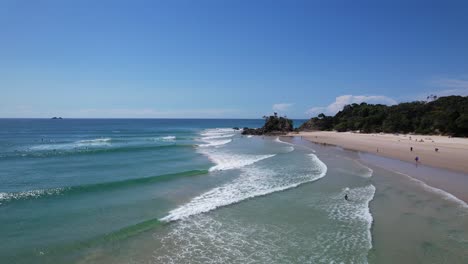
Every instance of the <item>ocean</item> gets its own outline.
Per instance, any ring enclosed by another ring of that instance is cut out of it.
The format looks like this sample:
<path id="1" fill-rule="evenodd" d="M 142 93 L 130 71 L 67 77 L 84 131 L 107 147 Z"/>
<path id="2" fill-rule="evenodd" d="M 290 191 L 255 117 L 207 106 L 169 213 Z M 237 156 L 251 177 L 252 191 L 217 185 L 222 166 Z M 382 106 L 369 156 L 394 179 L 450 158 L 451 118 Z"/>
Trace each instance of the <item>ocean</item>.
<path id="1" fill-rule="evenodd" d="M 260 127 L 264 120 L 144 119 L 0 119 L 0 263 L 468 263 L 468 210 L 465 204 L 455 201 L 444 193 L 426 188 L 424 184 L 385 166 L 376 166 L 358 153 L 331 146 L 315 145 L 299 138 L 244 136 L 232 127 Z M 295 120 L 295 127 L 304 121 Z"/>

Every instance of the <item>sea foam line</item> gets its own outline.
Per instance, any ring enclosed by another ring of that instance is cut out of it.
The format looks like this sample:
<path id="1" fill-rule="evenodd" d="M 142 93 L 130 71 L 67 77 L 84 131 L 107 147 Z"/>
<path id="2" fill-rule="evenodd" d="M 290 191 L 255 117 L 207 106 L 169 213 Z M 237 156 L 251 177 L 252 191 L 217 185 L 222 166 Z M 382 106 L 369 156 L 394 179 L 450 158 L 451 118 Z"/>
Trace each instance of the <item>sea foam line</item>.
<path id="1" fill-rule="evenodd" d="M 197 145 L 200 147 L 208 147 L 221 146 L 229 143 L 232 142 L 232 139 L 229 139 L 225 140 L 219 140 L 205 141 L 209 143 Z"/>
<path id="2" fill-rule="evenodd" d="M 368 178 L 369 178 L 373 176 L 373 170 L 369 167 L 363 164 L 357 160 L 354 160 L 357 164 L 368 171 L 368 173 L 364 175 L 361 176 Z"/>
<path id="3" fill-rule="evenodd" d="M 217 136 L 225 134 L 232 134 L 236 133 L 236 130 L 232 129 L 224 128 L 218 128 L 216 129 L 208 129 L 201 133 L 202 136 Z"/>
<path id="4" fill-rule="evenodd" d="M 276 137 L 275 140 L 276 142 L 285 144 L 289 145 L 294 146 L 294 144 L 280 140 L 279 137 Z"/>
<path id="5" fill-rule="evenodd" d="M 210 168 L 209 171 L 224 170 L 241 168 L 269 158 L 273 157 L 277 154 L 263 155 L 257 155 L 239 154 L 217 153 L 213 153 L 210 155 L 208 155 L 209 159 L 213 161 L 216 165 Z"/>
<path id="6" fill-rule="evenodd" d="M 65 150 L 77 148 L 92 147 L 105 146 L 109 146 L 112 139 L 110 138 L 96 138 L 98 139 L 93 139 L 81 140 L 73 142 L 67 143 L 59 143 L 45 144 L 37 145 L 30 147 L 30 150 L 46 151 L 47 150 Z"/>
<path id="7" fill-rule="evenodd" d="M 231 169 L 235 169 L 244 167 L 265 159 L 270 158 L 277 154 L 264 155 L 260 155 L 240 154 L 232 153 L 218 148 L 231 142 L 234 139 L 222 139 L 235 136 L 235 130 L 231 129 L 209 129 L 200 134 L 206 136 L 200 139 L 208 143 L 198 145 L 200 148 L 197 150 L 201 153 L 207 156 L 216 165 L 210 168 L 209 171 L 226 170 Z M 230 134 L 226 134 L 226 132 L 230 132 Z"/>
<path id="8" fill-rule="evenodd" d="M 450 193 L 441 189 L 431 186 L 420 180 L 410 176 L 410 175 L 396 171 L 392 171 L 394 172 L 401 175 L 408 177 L 411 180 L 419 184 L 425 189 L 428 191 L 432 192 L 439 195 L 445 200 L 447 200 L 455 203 L 462 208 L 467 209 L 468 209 L 468 204 L 462 200 Z"/>
<path id="9" fill-rule="evenodd" d="M 287 142 L 282 141 L 278 138 L 280 137 L 276 137 L 275 142 L 276 142 L 288 145 L 288 151 L 286 152 L 290 152 L 294 151 L 295 147 L 294 149 L 294 144 Z"/>
<path id="10" fill-rule="evenodd" d="M 33 198 L 38 198 L 45 195 L 57 195 L 64 191 L 64 188 L 54 188 L 52 189 L 46 189 L 32 190 L 20 192 L 6 193 L 4 192 L 0 193 L 0 202 L 7 202 L 13 200 L 17 200 Z"/>
<path id="11" fill-rule="evenodd" d="M 198 146 L 204 148 L 209 147 L 218 147 L 229 143 L 233 140 L 229 138 L 232 138 L 235 134 L 235 130 L 231 129 L 223 129 L 217 128 L 219 129 L 210 129 L 204 130 L 204 132 L 199 134 L 202 136 L 201 141 L 206 142 L 206 144 L 201 144 Z"/>
<path id="12" fill-rule="evenodd" d="M 172 141 L 176 140 L 176 136 L 165 136 L 157 138 L 158 139 L 164 141 Z"/>
<path id="13" fill-rule="evenodd" d="M 106 142 L 109 142 L 113 139 L 109 138 L 97 138 L 97 139 L 81 140 L 77 141 L 77 143 L 88 144 L 88 143 L 90 144 Z"/>
<path id="14" fill-rule="evenodd" d="M 227 184 L 217 187 L 194 198 L 188 203 L 170 211 L 167 215 L 159 220 L 169 222 L 184 219 L 190 216 L 208 212 L 220 207 L 237 203 L 250 198 L 262 196 L 272 193 L 289 189 L 294 188 L 304 183 L 315 181 L 325 176 L 327 171 L 327 167 L 315 154 L 308 154 L 316 170 L 314 174 L 308 176 L 297 182 L 284 183 L 285 175 L 278 175 L 274 170 L 257 168 L 253 167 L 243 170 L 240 177 Z"/>
<path id="15" fill-rule="evenodd" d="M 234 136 L 236 134 L 218 134 L 220 135 L 206 136 L 201 139 L 203 140 L 218 139 L 226 138 L 230 138 Z"/>
<path id="16" fill-rule="evenodd" d="M 372 235 L 371 230 L 373 221 L 373 217 L 370 211 L 370 203 L 373 199 L 375 195 L 376 190 L 375 186 L 371 184 L 369 187 L 371 189 L 372 195 L 368 197 L 365 202 L 366 206 L 365 213 L 365 217 L 367 220 L 367 230 L 368 238 L 370 245 L 369 250 L 372 249 L 373 245 L 372 244 Z"/>

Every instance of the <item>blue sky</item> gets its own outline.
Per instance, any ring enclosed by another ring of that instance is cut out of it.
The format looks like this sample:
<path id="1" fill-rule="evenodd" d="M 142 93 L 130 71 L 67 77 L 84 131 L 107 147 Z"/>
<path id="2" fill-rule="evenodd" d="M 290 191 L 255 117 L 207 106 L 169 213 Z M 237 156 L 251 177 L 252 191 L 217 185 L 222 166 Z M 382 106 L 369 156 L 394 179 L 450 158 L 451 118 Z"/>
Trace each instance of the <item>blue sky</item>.
<path id="1" fill-rule="evenodd" d="M 196 1 L 86 1 L 5 0 L 0 2 L 0 117 L 125 117 L 256 118 L 275 111 L 296 118 L 305 118 L 324 112 L 331 114 L 339 110 L 344 104 L 363 101 L 388 104 L 425 98 L 429 94 L 445 95 L 452 94 L 468 95 L 468 1 L 253 1 L 230 0 Z"/>

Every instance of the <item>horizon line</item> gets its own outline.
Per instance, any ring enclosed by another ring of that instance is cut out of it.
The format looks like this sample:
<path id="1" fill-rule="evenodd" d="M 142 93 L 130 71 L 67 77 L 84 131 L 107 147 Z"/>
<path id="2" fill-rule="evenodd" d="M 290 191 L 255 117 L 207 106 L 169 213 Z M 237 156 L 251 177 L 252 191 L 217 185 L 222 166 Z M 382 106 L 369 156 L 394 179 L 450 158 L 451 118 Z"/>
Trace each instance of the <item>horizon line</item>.
<path id="1" fill-rule="evenodd" d="M 53 117 L 0 117 L 0 119 L 36 119 L 57 120 L 74 119 L 141 119 L 139 120 L 148 119 L 177 119 L 181 120 L 183 119 L 188 120 L 192 119 L 193 120 L 263 120 L 263 118 L 207 118 L 197 117 L 193 118 L 173 117 L 122 117 L 71 117 L 69 118 L 57 116 L 57 119 L 53 119 Z M 302 120 L 311 119 L 309 118 L 289 118 L 292 119 L 298 120 Z"/>

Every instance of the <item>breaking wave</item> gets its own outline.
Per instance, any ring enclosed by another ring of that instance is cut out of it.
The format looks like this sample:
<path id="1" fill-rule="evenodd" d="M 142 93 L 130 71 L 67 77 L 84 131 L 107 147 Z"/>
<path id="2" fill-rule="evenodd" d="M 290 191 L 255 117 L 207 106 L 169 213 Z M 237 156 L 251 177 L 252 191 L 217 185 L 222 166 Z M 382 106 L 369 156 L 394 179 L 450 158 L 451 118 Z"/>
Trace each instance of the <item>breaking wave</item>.
<path id="1" fill-rule="evenodd" d="M 286 175 L 267 168 L 250 167 L 243 169 L 241 175 L 230 183 L 217 187 L 194 198 L 188 203 L 169 212 L 169 214 L 160 220 L 168 222 L 186 218 L 190 216 L 210 211 L 222 206 L 233 204 L 247 199 L 293 188 L 307 182 L 315 181 L 325 176 L 328 167 L 314 154 L 308 154 L 311 162 L 310 171 L 304 174 L 294 175 Z"/>

